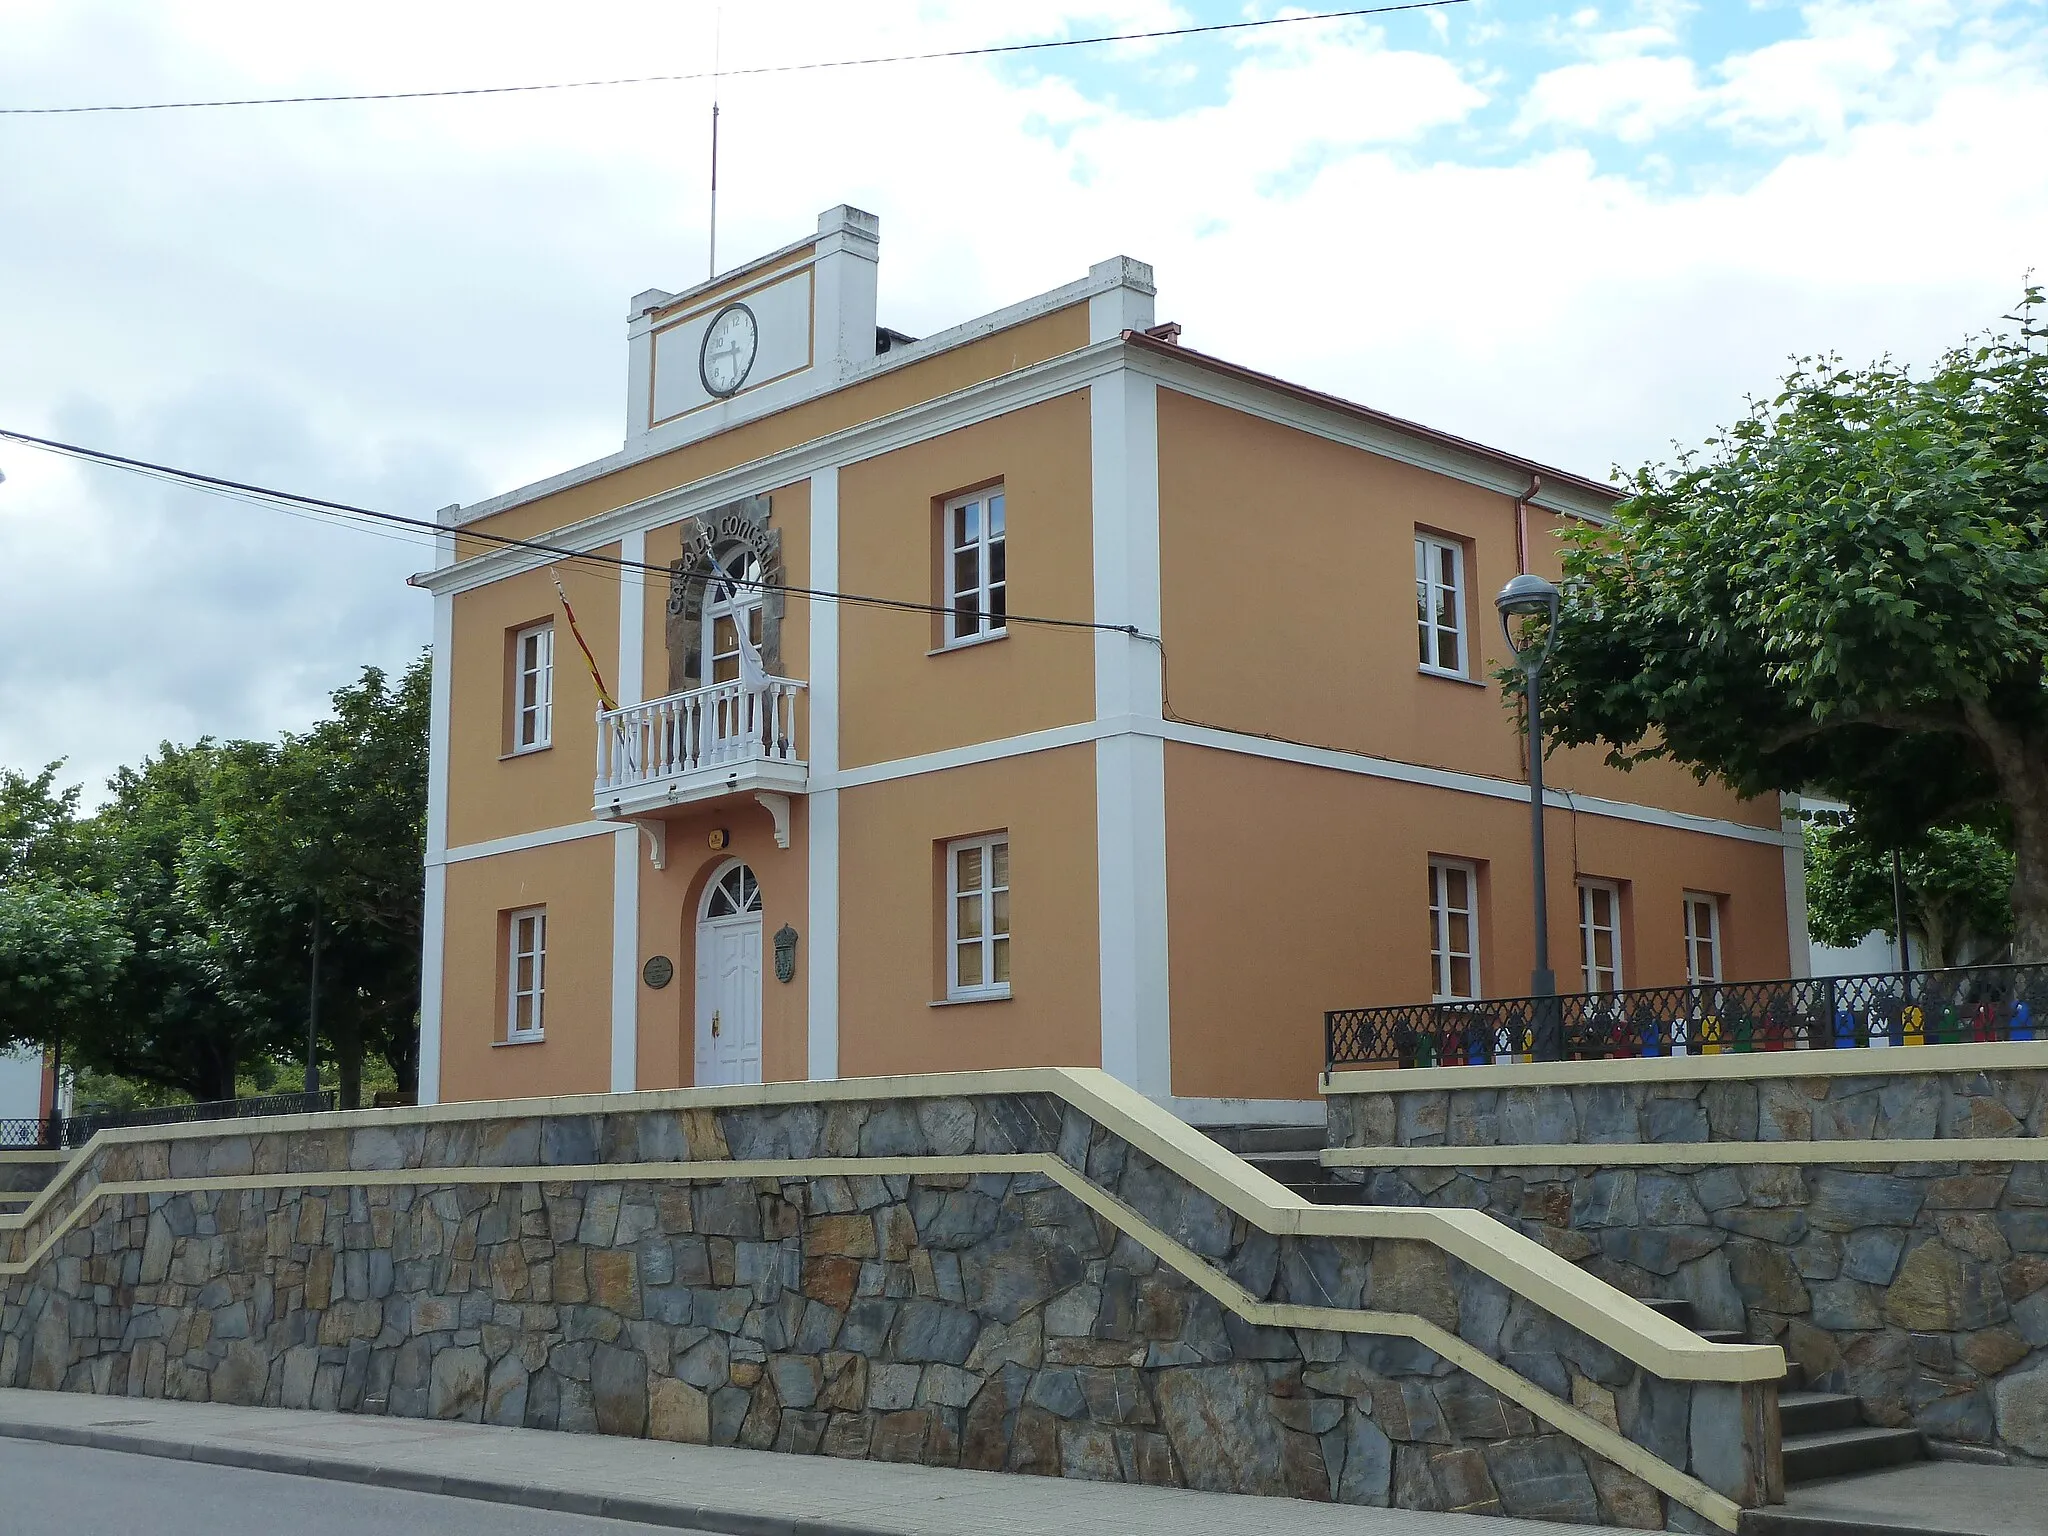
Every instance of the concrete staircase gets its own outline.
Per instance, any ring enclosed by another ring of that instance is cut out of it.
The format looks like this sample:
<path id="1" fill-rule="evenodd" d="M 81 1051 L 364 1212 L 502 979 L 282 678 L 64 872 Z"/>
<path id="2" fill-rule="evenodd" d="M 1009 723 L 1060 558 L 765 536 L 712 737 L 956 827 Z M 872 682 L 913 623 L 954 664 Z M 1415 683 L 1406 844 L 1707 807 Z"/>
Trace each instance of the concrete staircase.
<path id="1" fill-rule="evenodd" d="M 1788 1488 L 1827 1482 L 1826 1507 L 1802 1508 L 1796 1494 L 1789 1505 L 1744 1512 L 1742 1536 L 1971 1536 L 1980 1529 L 1960 1509 L 1954 1514 L 1966 1524 L 1929 1523 L 1908 1514 L 1901 1523 L 1888 1523 L 1888 1501 L 1873 1484 L 1870 1499 L 1858 1499 L 1840 1480 L 1881 1478 L 1887 1471 L 1926 1459 L 1928 1449 L 1919 1431 L 1868 1425 L 1860 1400 L 1851 1394 L 1811 1390 L 1803 1366 L 1792 1362 L 1781 1387 L 1779 1400 L 1784 1478 Z M 1325 1140 L 1313 1127 L 1244 1126 L 1210 1132 L 1214 1138 L 1294 1192 L 1317 1204 L 1356 1205 L 1368 1203 L 1364 1187 L 1335 1178 L 1319 1159 Z M 1741 1330 L 1699 1328 L 1693 1302 L 1677 1298 L 1645 1298 L 1646 1304 L 1711 1342 L 1752 1342 Z M 2048 1513 L 2041 1528 L 2048 1532 Z"/>
<path id="2" fill-rule="evenodd" d="M 5 1157 L 0 1157 L 0 1215 L 19 1215 L 49 1183 L 54 1181 L 68 1163 L 70 1157 L 10 1150 Z"/>

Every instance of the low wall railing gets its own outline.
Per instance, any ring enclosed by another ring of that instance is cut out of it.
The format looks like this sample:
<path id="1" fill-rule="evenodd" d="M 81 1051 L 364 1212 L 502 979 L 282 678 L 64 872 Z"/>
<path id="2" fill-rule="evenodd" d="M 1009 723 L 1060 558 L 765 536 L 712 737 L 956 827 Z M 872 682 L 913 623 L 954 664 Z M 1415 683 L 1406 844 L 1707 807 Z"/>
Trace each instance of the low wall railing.
<path id="1" fill-rule="evenodd" d="M 2048 965 L 1998 965 L 1660 988 L 1338 1010 L 1326 1014 L 1326 1070 L 1352 1066 L 1425 1067 L 1721 1054 L 1727 1052 L 1848 1049 L 2048 1039 Z"/>
<path id="2" fill-rule="evenodd" d="M 126 1110 L 99 1109 L 89 1106 L 73 1116 L 0 1119 L 0 1150 L 56 1150 L 83 1147 L 98 1130 L 154 1126 L 333 1111 L 337 1106 L 337 1094 L 333 1089 Z"/>
<path id="3" fill-rule="evenodd" d="M 735 680 L 597 714 L 596 792 L 599 796 L 697 772 L 759 761 L 799 765 L 803 760 L 797 748 L 797 702 L 807 684 L 779 676 L 752 690 Z"/>

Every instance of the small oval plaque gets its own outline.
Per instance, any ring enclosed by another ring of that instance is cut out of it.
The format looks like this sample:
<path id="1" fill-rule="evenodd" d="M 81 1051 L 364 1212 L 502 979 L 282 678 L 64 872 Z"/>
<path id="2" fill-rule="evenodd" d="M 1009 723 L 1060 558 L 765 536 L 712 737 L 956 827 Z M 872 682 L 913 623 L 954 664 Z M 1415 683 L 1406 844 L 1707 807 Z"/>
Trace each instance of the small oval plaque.
<path id="1" fill-rule="evenodd" d="M 674 972 L 674 965 L 668 956 L 657 955 L 648 959 L 643 966 L 643 980 L 648 987 L 655 989 L 665 988 L 672 980 Z"/>

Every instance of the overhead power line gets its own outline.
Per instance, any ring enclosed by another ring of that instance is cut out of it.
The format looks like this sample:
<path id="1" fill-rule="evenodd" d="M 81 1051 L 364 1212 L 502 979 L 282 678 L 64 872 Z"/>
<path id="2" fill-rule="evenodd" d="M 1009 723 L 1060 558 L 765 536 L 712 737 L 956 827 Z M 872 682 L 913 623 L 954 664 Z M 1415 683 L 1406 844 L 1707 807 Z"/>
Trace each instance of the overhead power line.
<path id="1" fill-rule="evenodd" d="M 1447 8 L 1472 2 L 1468 0 L 1410 0 L 1396 3 L 1249 20 L 1041 41 L 820 61 L 721 69 L 715 72 L 720 79 L 826 71 L 889 65 L 1016 55 L 1118 43 L 1164 40 Z M 691 72 L 494 86 L 398 91 L 33 107 L 0 107 L 0 115 L 68 115 L 457 98 L 691 82 L 712 79 L 714 71 Z"/>
<path id="2" fill-rule="evenodd" d="M 0 438 L 57 454 L 301 516 L 310 509 L 358 532 L 382 534 L 351 518 L 412 530 L 436 539 L 445 535 L 549 556 L 554 559 L 599 567 L 608 573 L 635 571 L 670 578 L 674 573 L 670 566 L 437 522 L 225 478 L 2 428 Z M 724 578 L 739 586 L 815 600 L 923 614 L 948 615 L 953 611 L 945 606 L 911 600 L 760 581 L 729 575 Z M 1009 624 L 1118 633 L 1157 644 L 1159 639 L 1134 625 L 1010 613 L 1004 620 Z"/>

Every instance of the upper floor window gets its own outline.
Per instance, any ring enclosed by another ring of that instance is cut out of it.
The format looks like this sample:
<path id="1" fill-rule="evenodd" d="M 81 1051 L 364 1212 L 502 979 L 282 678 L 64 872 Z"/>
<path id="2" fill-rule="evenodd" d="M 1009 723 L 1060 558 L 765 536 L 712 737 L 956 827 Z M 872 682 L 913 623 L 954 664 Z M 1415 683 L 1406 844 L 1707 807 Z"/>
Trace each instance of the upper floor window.
<path id="1" fill-rule="evenodd" d="M 543 1027 L 547 912 L 545 906 L 517 910 L 507 914 L 509 949 L 506 993 L 508 1002 L 506 1039 L 509 1043 L 542 1039 Z"/>
<path id="2" fill-rule="evenodd" d="M 1480 997 L 1479 962 L 1477 942 L 1477 868 L 1471 862 L 1432 858 L 1429 864 L 1429 907 L 1431 927 L 1432 996 L 1434 1001 L 1470 1000 Z"/>
<path id="3" fill-rule="evenodd" d="M 716 572 L 709 578 L 702 613 L 702 681 L 707 685 L 743 679 L 741 634 L 758 660 L 764 640 L 764 611 L 763 566 L 753 550 L 743 545 L 730 545 L 716 555 Z"/>
<path id="4" fill-rule="evenodd" d="M 1468 675 L 1462 629 L 1465 609 L 1464 550 L 1461 544 L 1419 532 L 1415 537 L 1415 563 L 1420 670 L 1462 678 Z"/>
<path id="5" fill-rule="evenodd" d="M 1621 891 L 1617 882 L 1582 878 L 1577 886 L 1580 906 L 1580 929 L 1584 991 L 1588 993 L 1607 993 L 1621 990 L 1624 984 L 1621 950 Z"/>
<path id="6" fill-rule="evenodd" d="M 513 699 L 514 711 L 512 748 L 515 753 L 548 747 L 551 742 L 552 712 L 552 673 L 554 634 L 552 621 L 519 630 L 513 638 Z"/>
<path id="7" fill-rule="evenodd" d="M 1006 628 L 1005 493 L 999 486 L 948 500 L 944 511 L 946 644 L 950 645 L 1004 633 Z"/>
<path id="8" fill-rule="evenodd" d="M 1719 929 L 1720 899 L 1716 895 L 1687 891 L 1683 897 L 1688 981 L 1694 985 L 1722 981 L 1721 940 Z"/>
<path id="9" fill-rule="evenodd" d="M 947 996 L 953 1000 L 1007 997 L 1010 993 L 1010 908 L 1007 834 L 952 842 L 947 846 L 949 947 Z"/>

